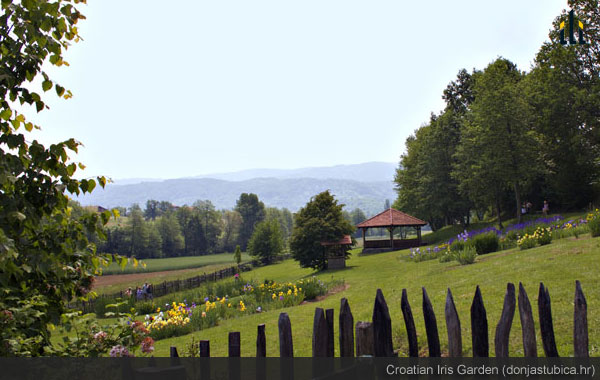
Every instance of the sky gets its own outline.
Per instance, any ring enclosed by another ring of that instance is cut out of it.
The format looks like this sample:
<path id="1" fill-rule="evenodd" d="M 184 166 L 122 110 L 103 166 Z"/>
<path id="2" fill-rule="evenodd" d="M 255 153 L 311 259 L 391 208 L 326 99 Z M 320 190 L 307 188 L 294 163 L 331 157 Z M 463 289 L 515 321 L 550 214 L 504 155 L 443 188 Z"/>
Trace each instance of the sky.
<path id="1" fill-rule="evenodd" d="M 397 162 L 405 149 L 405 139 L 445 106 L 440 95 L 461 69 L 483 69 L 499 56 L 512 60 L 522 70 L 528 71 L 542 42 L 547 41 L 553 19 L 568 7 L 566 0 L 494 1 L 308 0 L 236 0 L 220 1 L 90 0 L 78 9 L 88 18 L 78 26 L 84 40 L 70 47 L 65 55 L 70 67 L 45 67 L 54 79 L 73 92 L 74 97 L 66 101 L 47 94 L 51 109 L 40 113 L 28 112 L 29 118 L 42 127 L 34 137 L 47 144 L 73 137 L 85 144 L 72 159 L 87 165 L 80 177 L 103 175 L 113 178 L 175 178 L 256 168 L 287 169 L 316 166 L 328 166 L 376 161 Z"/>

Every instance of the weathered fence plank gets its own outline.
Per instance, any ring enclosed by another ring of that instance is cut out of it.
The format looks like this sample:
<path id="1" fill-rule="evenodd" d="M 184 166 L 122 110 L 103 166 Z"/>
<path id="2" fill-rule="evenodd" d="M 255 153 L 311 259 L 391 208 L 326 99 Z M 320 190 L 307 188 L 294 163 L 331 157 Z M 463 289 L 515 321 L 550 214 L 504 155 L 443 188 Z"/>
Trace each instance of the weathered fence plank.
<path id="1" fill-rule="evenodd" d="M 430 300 L 424 287 L 422 287 L 423 299 L 423 311 L 425 323 L 429 354 L 430 357 L 441 357 L 441 351 L 436 317 Z"/>
<path id="2" fill-rule="evenodd" d="M 321 308 L 317 308 L 316 307 L 313 322 L 312 352 L 312 357 L 327 357 L 328 345 L 328 329 L 327 322 L 325 316 L 324 310 Z"/>
<path id="3" fill-rule="evenodd" d="M 199 345 L 200 357 L 210 357 L 210 342 L 207 340 L 200 340 Z"/>
<path id="4" fill-rule="evenodd" d="M 402 290 L 401 304 L 401 308 L 405 325 L 407 332 L 408 341 L 409 345 L 409 357 L 419 357 L 418 344 L 415 325 L 411 308 L 408 300 L 406 288 Z"/>
<path id="5" fill-rule="evenodd" d="M 339 318 L 339 337 L 340 353 L 340 357 L 354 357 L 354 321 L 352 313 L 348 302 L 346 298 L 342 298 L 341 300 Z"/>
<path id="6" fill-rule="evenodd" d="M 471 307 L 471 325 L 472 339 L 473 357 L 489 357 L 488 325 L 486 312 L 479 286 L 477 286 L 474 298 Z"/>
<path id="7" fill-rule="evenodd" d="M 540 283 L 538 298 L 538 305 L 541 333 L 543 346 L 546 357 L 559 357 L 555 340 L 552 317 L 550 296 L 548 289 L 544 287 L 543 283 Z"/>
<path id="8" fill-rule="evenodd" d="M 285 358 L 290 358 L 294 356 L 293 351 L 292 329 L 291 324 L 289 317 L 287 313 L 280 313 L 278 324 L 279 331 L 280 353 L 280 357 Z"/>
<path id="9" fill-rule="evenodd" d="M 260 324 L 257 328 L 256 354 L 256 357 L 266 357 L 266 343 L 265 324 Z"/>
<path id="10" fill-rule="evenodd" d="M 325 314 L 326 323 L 327 327 L 327 357 L 334 357 L 334 309 L 326 309 Z"/>
<path id="11" fill-rule="evenodd" d="M 373 326 L 371 322 L 358 322 L 356 325 L 356 353 L 357 357 L 364 356 L 374 356 L 374 337 Z"/>
<path id="12" fill-rule="evenodd" d="M 518 300 L 519 312 L 522 329 L 522 334 L 524 353 L 524 357 L 537 357 L 537 345 L 535 333 L 535 328 L 531 305 L 524 287 L 520 281 L 519 286 L 519 295 Z"/>
<path id="13" fill-rule="evenodd" d="M 460 320 L 457 312 L 450 288 L 448 287 L 445 308 L 445 317 L 447 329 L 449 357 L 462 357 L 462 340 Z"/>
<path id="14" fill-rule="evenodd" d="M 391 320 L 389 310 L 381 289 L 377 289 L 372 318 L 373 323 L 374 343 L 375 357 L 393 357 L 393 351 Z"/>
<path id="15" fill-rule="evenodd" d="M 573 334 L 574 338 L 574 357 L 589 357 L 588 323 L 587 316 L 587 303 L 579 281 L 577 279 L 576 284 L 574 306 L 574 330 Z"/>
<path id="16" fill-rule="evenodd" d="M 495 340 L 494 341 L 496 357 L 509 357 L 509 336 L 514 316 L 516 304 L 515 291 L 515 285 L 509 282 L 507 285 L 501 317 L 496 328 Z"/>
<path id="17" fill-rule="evenodd" d="M 229 357 L 240 357 L 241 355 L 241 341 L 240 332 L 229 332 L 228 339 L 229 353 Z"/>

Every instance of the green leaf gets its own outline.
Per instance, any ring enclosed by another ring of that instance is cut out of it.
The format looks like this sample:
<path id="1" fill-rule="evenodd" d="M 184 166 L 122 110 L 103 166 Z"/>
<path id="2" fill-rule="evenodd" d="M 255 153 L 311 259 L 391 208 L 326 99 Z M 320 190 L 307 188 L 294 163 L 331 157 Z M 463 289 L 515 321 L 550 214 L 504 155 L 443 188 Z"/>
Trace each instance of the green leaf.
<path id="1" fill-rule="evenodd" d="M 8 121 L 12 115 L 12 113 L 11 109 L 7 109 L 9 108 L 2 110 L 0 113 L 0 118 L 1 118 L 6 121 Z"/>
<path id="2" fill-rule="evenodd" d="M 58 96 L 61 97 L 62 97 L 65 91 L 65 88 L 57 84 L 55 86 L 55 90 Z"/>
<path id="3" fill-rule="evenodd" d="M 44 92 L 45 92 L 51 89 L 52 87 L 52 82 L 50 80 L 46 80 L 42 82 L 42 88 Z"/>

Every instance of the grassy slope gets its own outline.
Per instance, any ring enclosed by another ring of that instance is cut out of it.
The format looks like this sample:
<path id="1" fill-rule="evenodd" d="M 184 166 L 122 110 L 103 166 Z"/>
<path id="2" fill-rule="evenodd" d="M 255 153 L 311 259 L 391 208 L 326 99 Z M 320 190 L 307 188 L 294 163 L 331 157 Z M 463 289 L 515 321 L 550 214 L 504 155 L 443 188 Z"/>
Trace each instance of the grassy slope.
<path id="1" fill-rule="evenodd" d="M 492 354 L 495 328 L 501 312 L 506 282 L 523 283 L 528 293 L 537 323 L 537 292 L 541 281 L 549 288 L 558 348 L 560 355 L 572 355 L 572 338 L 574 282 L 580 280 L 587 299 L 591 354 L 598 357 L 600 349 L 600 294 L 595 291 L 600 283 L 597 274 L 600 270 L 600 239 L 593 239 L 586 235 L 577 239 L 571 238 L 555 241 L 549 246 L 523 251 L 515 249 L 482 256 L 473 266 L 459 266 L 456 262 L 442 264 L 437 261 L 414 263 L 406 260 L 407 251 L 394 252 L 365 256 L 353 255 L 346 270 L 328 271 L 317 274 L 321 279 L 343 278 L 349 286 L 347 290 L 331 296 L 322 301 L 221 322 L 219 326 L 194 333 L 195 340 L 206 339 L 211 341 L 212 356 L 227 356 L 227 331 L 240 331 L 242 339 L 242 356 L 255 356 L 256 325 L 266 323 L 267 351 L 268 356 L 278 356 L 278 337 L 277 322 L 280 311 L 288 312 L 292 323 L 295 356 L 310 356 L 313 318 L 315 307 L 334 308 L 337 319 L 341 297 L 348 298 L 356 322 L 371 320 L 374 296 L 377 288 L 382 288 L 390 310 L 395 347 L 404 357 L 408 350 L 406 334 L 400 308 L 401 289 L 407 289 L 417 328 L 420 349 L 423 355 L 427 352 L 426 336 L 421 308 L 421 287 L 425 286 L 436 313 L 442 349 L 446 351 L 447 335 L 444 317 L 444 307 L 447 287 L 451 288 L 461 321 L 463 333 L 463 347 L 466 355 L 471 355 L 470 322 L 470 306 L 476 285 L 480 285 L 488 317 L 490 348 Z M 279 281 L 289 281 L 313 274 L 310 270 L 299 268 L 295 261 L 289 261 L 255 270 L 244 275 L 259 280 L 267 278 Z M 174 345 L 183 353 L 192 336 L 188 335 L 156 342 L 156 355 L 169 356 L 169 346 Z M 511 336 L 510 355 L 522 357 L 520 318 L 515 314 Z M 539 328 L 536 324 L 538 353 L 543 355 Z M 336 326 L 336 356 L 339 355 L 338 339 Z"/>

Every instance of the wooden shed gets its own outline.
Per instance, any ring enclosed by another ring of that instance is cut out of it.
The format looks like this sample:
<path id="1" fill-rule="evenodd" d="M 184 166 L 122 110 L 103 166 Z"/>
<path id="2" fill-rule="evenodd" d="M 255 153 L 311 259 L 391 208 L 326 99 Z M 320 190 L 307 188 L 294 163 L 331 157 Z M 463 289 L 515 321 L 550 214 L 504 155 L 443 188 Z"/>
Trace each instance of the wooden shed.
<path id="1" fill-rule="evenodd" d="M 320 242 L 320 245 L 323 246 L 326 251 L 327 257 L 327 269 L 340 269 L 345 267 L 346 252 L 351 248 L 352 244 L 352 239 L 350 235 L 345 235 L 343 238 L 337 241 L 324 241 Z"/>

